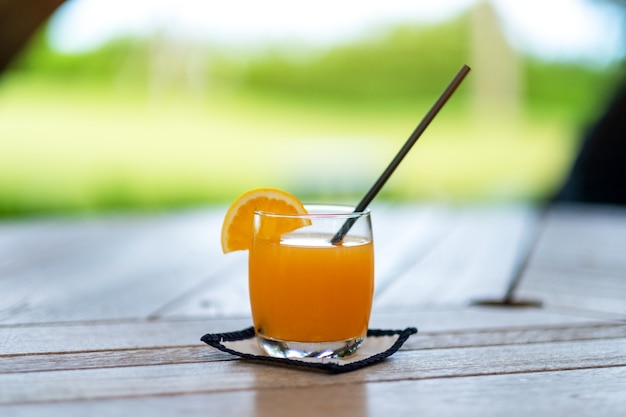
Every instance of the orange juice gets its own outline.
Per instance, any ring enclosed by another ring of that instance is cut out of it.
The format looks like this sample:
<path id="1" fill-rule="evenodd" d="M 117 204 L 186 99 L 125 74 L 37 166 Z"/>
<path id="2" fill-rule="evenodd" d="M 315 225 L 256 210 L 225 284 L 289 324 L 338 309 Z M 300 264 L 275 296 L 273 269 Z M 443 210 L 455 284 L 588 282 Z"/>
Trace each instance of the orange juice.
<path id="1" fill-rule="evenodd" d="M 292 233 L 287 235 L 279 242 L 255 237 L 249 253 L 249 289 L 254 326 L 258 334 L 269 339 L 313 343 L 345 340 L 364 337 L 367 331 L 374 288 L 374 254 L 372 240 L 348 235 L 341 244 L 333 245 L 329 242 L 333 235 L 311 235 Z"/>

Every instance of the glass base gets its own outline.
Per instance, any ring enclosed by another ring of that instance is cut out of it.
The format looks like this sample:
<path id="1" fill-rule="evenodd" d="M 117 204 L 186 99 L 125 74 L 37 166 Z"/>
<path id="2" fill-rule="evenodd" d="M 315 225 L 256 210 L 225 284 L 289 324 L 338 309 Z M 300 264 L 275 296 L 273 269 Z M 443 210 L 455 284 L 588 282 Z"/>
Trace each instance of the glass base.
<path id="1" fill-rule="evenodd" d="M 261 336 L 257 334 L 257 340 L 261 348 L 269 355 L 273 357 L 284 358 L 343 358 L 353 355 L 363 343 L 365 337 L 358 337 L 342 341 L 330 342 L 315 342 L 317 343 L 281 341 Z"/>

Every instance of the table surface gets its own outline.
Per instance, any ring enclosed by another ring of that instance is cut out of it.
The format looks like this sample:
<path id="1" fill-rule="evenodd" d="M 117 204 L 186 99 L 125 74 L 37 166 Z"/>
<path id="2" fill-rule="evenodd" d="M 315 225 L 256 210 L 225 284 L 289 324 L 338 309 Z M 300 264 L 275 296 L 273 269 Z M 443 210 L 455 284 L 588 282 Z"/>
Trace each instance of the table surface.
<path id="1" fill-rule="evenodd" d="M 199 341 L 202 334 L 239 330 L 251 325 L 246 282 L 246 251 L 222 255 L 218 238 L 225 207 L 152 215 L 112 215 L 95 218 L 58 218 L 0 222 L 0 416 L 58 415 L 63 416 L 108 415 L 194 416 L 221 415 L 287 416 L 336 415 L 537 416 L 623 416 L 626 409 L 626 209 L 596 206 L 564 205 L 541 209 L 519 205 L 453 207 L 439 204 L 383 205 L 372 206 L 376 249 L 376 291 L 370 327 L 387 329 L 420 328 L 394 355 L 379 363 L 356 371 L 333 375 L 253 362 L 216 350 Z"/>

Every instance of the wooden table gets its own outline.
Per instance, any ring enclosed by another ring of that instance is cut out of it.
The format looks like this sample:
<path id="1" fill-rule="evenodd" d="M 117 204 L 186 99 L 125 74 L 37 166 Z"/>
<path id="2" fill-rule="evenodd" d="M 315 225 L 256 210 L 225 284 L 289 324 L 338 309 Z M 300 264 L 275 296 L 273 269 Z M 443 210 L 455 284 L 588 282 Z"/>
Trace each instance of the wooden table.
<path id="1" fill-rule="evenodd" d="M 455 207 L 433 204 L 391 206 L 373 206 L 377 283 L 371 327 L 398 329 L 413 325 L 420 328 L 397 353 L 380 363 L 347 374 L 331 375 L 250 362 L 209 347 L 199 340 L 204 333 L 239 330 L 251 324 L 247 299 L 246 252 L 222 255 L 218 236 L 225 207 L 158 215 L 122 215 L 93 218 L 63 218 L 0 222 L 0 416 L 174 415 L 197 416 L 217 415 L 292 416 L 320 415 L 551 416 L 626 416 L 626 209 L 586 206 L 557 206 L 543 212 L 527 206 L 483 206 Z"/>

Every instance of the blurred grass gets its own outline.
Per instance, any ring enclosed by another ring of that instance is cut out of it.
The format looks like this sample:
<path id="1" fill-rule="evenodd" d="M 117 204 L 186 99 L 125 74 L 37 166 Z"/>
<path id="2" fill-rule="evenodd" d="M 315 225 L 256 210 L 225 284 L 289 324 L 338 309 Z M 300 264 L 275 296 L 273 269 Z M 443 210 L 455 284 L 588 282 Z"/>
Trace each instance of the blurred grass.
<path id="1" fill-rule="evenodd" d="M 456 70 L 470 54 L 463 35 L 468 29 L 467 15 L 433 27 L 401 28 L 350 44 L 319 51 L 269 51 L 242 58 L 202 44 L 181 58 L 180 45 L 164 45 L 169 54 L 156 56 L 165 67 L 151 67 L 159 47 L 153 40 L 118 40 L 96 50 L 74 56 L 50 50 L 43 31 L 0 82 L 0 217 L 56 213 L 85 213 L 115 210 L 158 210 L 228 202 L 247 189 L 265 186 L 284 188 L 307 202 L 357 202 L 387 165 Z M 597 106 L 616 73 L 615 69 L 597 70 L 569 64 L 547 63 L 523 59 L 524 86 L 520 115 L 493 112 L 488 119 L 476 117 L 466 81 L 416 145 L 378 197 L 393 200 L 439 200 L 451 202 L 540 201 L 549 197 L 568 170 L 583 126 L 597 114 Z M 198 67 L 196 77 L 209 83 L 189 89 L 186 63 L 197 56 L 208 58 L 211 65 Z M 155 83 L 154 74 L 164 69 L 174 71 Z"/>
<path id="2" fill-rule="evenodd" d="M 356 200 L 379 175 L 432 103 L 418 102 L 403 105 L 338 109 L 338 104 L 286 101 L 263 97 L 217 93 L 204 101 L 184 94 L 149 100 L 139 94 L 82 88 L 75 90 L 13 79 L 0 87 L 0 213 L 7 215 L 31 214 L 47 212 L 84 212 L 121 209 L 159 209 L 230 201 L 246 189 L 263 186 L 286 188 L 305 199 Z M 495 118 L 480 124 L 452 103 L 436 119 L 385 188 L 381 199 L 442 199 L 450 201 L 520 199 L 541 199 L 558 183 L 571 158 L 574 133 L 558 122 L 521 120 L 516 127 Z"/>

